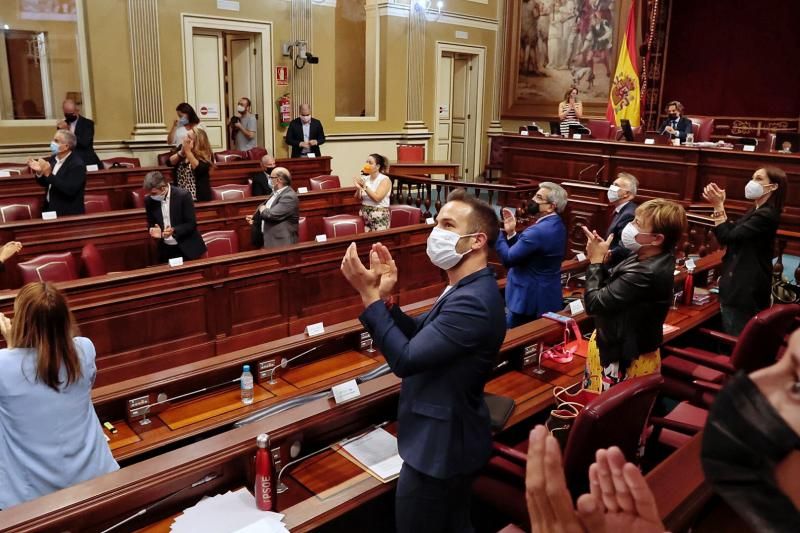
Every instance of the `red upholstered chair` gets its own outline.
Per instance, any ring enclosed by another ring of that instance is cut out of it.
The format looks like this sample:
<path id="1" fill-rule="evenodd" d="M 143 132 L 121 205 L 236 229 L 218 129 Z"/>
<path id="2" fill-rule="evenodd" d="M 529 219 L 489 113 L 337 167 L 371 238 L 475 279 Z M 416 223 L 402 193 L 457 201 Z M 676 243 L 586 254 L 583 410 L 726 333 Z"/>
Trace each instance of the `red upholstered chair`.
<path id="1" fill-rule="evenodd" d="M 216 231 L 210 231 L 201 235 L 206 245 L 207 249 L 205 257 L 213 257 L 231 254 L 239 252 L 239 243 L 236 231 L 232 230 L 220 230 Z"/>
<path id="2" fill-rule="evenodd" d="M 19 220 L 28 220 L 41 217 L 41 200 L 38 198 L 19 198 L 21 199 L 11 200 L 0 204 L 0 220 L 4 223 Z"/>
<path id="3" fill-rule="evenodd" d="M 687 116 L 688 119 L 692 121 L 694 134 L 696 142 L 706 142 L 710 141 L 714 128 L 715 119 L 712 117 L 699 116 L 691 117 Z"/>
<path id="4" fill-rule="evenodd" d="M 141 164 L 139 158 L 121 157 L 115 157 L 104 160 L 102 160 L 103 166 L 105 169 L 114 168 L 140 168 Z"/>
<path id="5" fill-rule="evenodd" d="M 103 258 L 93 243 L 87 243 L 82 249 L 81 254 L 81 258 L 84 272 L 86 277 L 101 276 L 107 274 L 107 269 Z"/>
<path id="6" fill-rule="evenodd" d="M 135 190 L 131 191 L 131 197 L 134 208 L 145 208 L 145 199 L 147 195 L 146 191 L 144 189 Z"/>
<path id="7" fill-rule="evenodd" d="M 306 217 L 299 217 L 298 222 L 298 242 L 306 242 L 310 240 L 307 219 Z"/>
<path id="8" fill-rule="evenodd" d="M 246 152 L 247 156 L 247 159 L 252 160 L 256 160 L 256 161 L 260 160 L 263 156 L 268 154 L 268 150 L 262 147 L 254 147 Z"/>
<path id="9" fill-rule="evenodd" d="M 740 370 L 749 373 L 773 364 L 783 352 L 786 336 L 797 327 L 800 316 L 800 304 L 774 305 L 759 313 L 748 322 L 738 338 L 703 328 L 698 331 L 733 347 L 730 356 L 690 347 L 662 346 L 662 353 L 667 355 L 662 362 L 662 373 L 665 379 L 664 391 L 669 397 L 685 399 L 659 423 L 664 427 L 659 436 L 660 443 L 677 448 L 687 441 L 692 428 L 696 432 L 703 427 L 707 414 L 706 408 L 713 402 L 716 393 L 724 384 L 726 380 Z"/>
<path id="10" fill-rule="evenodd" d="M 503 147 L 505 143 L 505 137 L 499 136 L 494 136 L 490 138 L 489 155 L 488 163 L 484 170 L 484 179 L 488 182 L 492 182 L 502 173 L 503 163 Z"/>
<path id="11" fill-rule="evenodd" d="M 400 227 L 417 224 L 421 223 L 421 210 L 415 206 L 399 205 L 389 205 L 390 215 L 390 228 Z"/>
<path id="12" fill-rule="evenodd" d="M 247 153 L 242 151 L 234 150 L 225 151 L 214 153 L 214 157 L 215 161 L 220 163 L 224 163 L 243 160 L 248 159 Z"/>
<path id="13" fill-rule="evenodd" d="M 629 462 L 635 460 L 640 441 L 662 382 L 661 375 L 656 374 L 624 381 L 591 401 L 576 418 L 569 435 L 563 455 L 563 464 L 568 487 L 574 497 L 587 491 L 589 466 L 593 463 L 597 449 L 619 446 Z M 513 447 L 494 443 L 495 454 L 472 487 L 477 497 L 488 503 L 516 524 L 530 524 L 525 501 L 525 470 L 528 443 L 527 439 Z"/>
<path id="14" fill-rule="evenodd" d="M 759 142 L 757 147 L 757 151 L 764 152 L 771 152 L 776 150 L 776 137 L 777 137 L 775 133 L 767 133 L 766 140 Z"/>
<path id="15" fill-rule="evenodd" d="M 85 194 L 84 197 L 85 212 L 88 214 L 106 212 L 111 211 L 110 201 L 107 194 Z"/>
<path id="16" fill-rule="evenodd" d="M 349 235 L 353 235 L 364 232 L 364 225 L 363 220 L 360 216 L 348 215 L 336 215 L 328 217 L 323 217 L 325 233 L 328 238 L 334 238 Z"/>
<path id="17" fill-rule="evenodd" d="M 321 175 L 312 178 L 311 177 L 309 181 L 311 190 L 320 190 L 340 188 L 341 187 L 339 177 L 335 175 Z"/>
<path id="18" fill-rule="evenodd" d="M 165 152 L 167 153 L 162 153 L 157 155 L 157 162 L 158 166 L 168 166 L 169 164 L 169 160 L 170 156 L 175 152 Z"/>
<path id="19" fill-rule="evenodd" d="M 250 185 L 230 184 L 212 187 L 211 188 L 213 200 L 232 200 L 249 198 L 251 195 L 251 189 Z"/>
<path id="20" fill-rule="evenodd" d="M 592 133 L 592 137 L 596 139 L 609 140 L 614 140 L 616 137 L 616 125 L 604 119 L 591 119 L 587 121 L 586 126 Z"/>
<path id="21" fill-rule="evenodd" d="M 41 281 L 50 282 L 68 281 L 78 279 L 78 269 L 75 260 L 70 252 L 64 252 L 55 254 L 45 254 L 25 262 L 18 263 L 18 267 L 24 284 Z"/>

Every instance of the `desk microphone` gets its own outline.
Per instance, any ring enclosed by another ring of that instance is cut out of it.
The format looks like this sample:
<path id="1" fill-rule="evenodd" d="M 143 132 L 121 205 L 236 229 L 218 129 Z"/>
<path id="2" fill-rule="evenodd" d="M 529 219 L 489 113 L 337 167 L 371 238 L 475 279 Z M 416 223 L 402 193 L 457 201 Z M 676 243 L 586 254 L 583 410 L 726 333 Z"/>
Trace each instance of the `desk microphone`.
<path id="1" fill-rule="evenodd" d="M 580 182 L 580 177 L 582 176 L 584 172 L 592 168 L 593 167 L 597 165 L 595 164 L 591 164 L 579 171 L 578 175 L 578 179 Z"/>
<path id="2" fill-rule="evenodd" d="M 599 176 L 601 172 L 605 169 L 605 164 L 602 164 L 595 174 L 595 178 L 594 180 L 595 184 L 599 184 Z"/>
<path id="3" fill-rule="evenodd" d="M 269 382 L 270 385 L 275 385 L 277 382 L 274 377 L 275 372 L 280 368 L 286 369 L 290 363 L 309 353 L 313 352 L 321 346 L 321 345 L 313 347 L 287 360 L 285 357 L 281 359 L 280 363 L 274 367 L 270 373 L 270 377 Z"/>

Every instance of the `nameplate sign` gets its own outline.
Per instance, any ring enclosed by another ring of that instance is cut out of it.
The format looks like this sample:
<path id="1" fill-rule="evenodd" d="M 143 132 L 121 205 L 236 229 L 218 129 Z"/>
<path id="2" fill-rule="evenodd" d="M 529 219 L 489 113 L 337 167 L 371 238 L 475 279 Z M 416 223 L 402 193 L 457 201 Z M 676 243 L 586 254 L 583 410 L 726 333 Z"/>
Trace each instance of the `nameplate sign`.
<path id="1" fill-rule="evenodd" d="M 576 256 L 576 260 L 580 262 L 582 262 L 586 260 L 587 259 L 584 253 L 578 253 Z"/>
<path id="2" fill-rule="evenodd" d="M 570 302 L 569 306 L 570 312 L 572 316 L 578 315 L 584 311 L 584 305 L 581 299 Z"/>
<path id="3" fill-rule="evenodd" d="M 434 225 L 436 223 L 434 217 L 428 217 L 426 220 L 426 224 L 430 225 Z"/>
<path id="4" fill-rule="evenodd" d="M 744 145 L 743 147 L 743 151 L 746 152 L 754 152 L 756 147 L 755 145 Z"/>
<path id="5" fill-rule="evenodd" d="M 527 136 L 528 136 L 529 133 L 527 129 L 523 129 L 525 130 L 520 130 L 520 135 Z"/>
<path id="6" fill-rule="evenodd" d="M 582 134 L 575 133 L 574 135 L 573 133 L 573 139 L 578 140 L 582 139 Z"/>
<path id="7" fill-rule="evenodd" d="M 88 172 L 92 172 L 100 170 L 97 164 L 91 164 L 93 165 L 87 165 L 86 167 L 86 171 Z"/>
<path id="8" fill-rule="evenodd" d="M 8 171 L 4 171 L 0 170 L 0 177 L 10 177 L 11 175 L 12 174 Z"/>
<path id="9" fill-rule="evenodd" d="M 311 158 L 315 158 L 316 156 L 316 154 L 312 152 L 310 152 L 306 154 L 306 157 Z"/>
<path id="10" fill-rule="evenodd" d="M 43 220 L 53 220 L 57 219 L 57 213 L 54 211 L 46 211 L 41 214 Z"/>
<path id="11" fill-rule="evenodd" d="M 360 396 L 360 391 L 357 383 L 355 379 L 353 379 L 335 386 L 331 388 L 336 404 L 340 404 L 356 398 Z"/>
<path id="12" fill-rule="evenodd" d="M 674 138 L 676 139 L 672 139 L 672 145 L 675 146 L 680 146 L 681 143 L 679 138 Z"/>
<path id="13" fill-rule="evenodd" d="M 320 323 L 316 323 L 306 326 L 306 334 L 310 337 L 316 336 L 324 333 L 324 326 L 322 322 L 318 322 Z"/>
<path id="14" fill-rule="evenodd" d="M 696 267 L 695 261 L 692 259 L 688 259 L 685 263 L 685 268 L 686 266 L 687 270 L 694 270 Z"/>
<path id="15" fill-rule="evenodd" d="M 644 140 L 644 144 L 649 145 L 654 145 L 655 143 L 655 139 L 651 138 L 647 138 Z"/>
<path id="16" fill-rule="evenodd" d="M 307 187 L 299 187 L 297 192 L 300 193 L 307 193 L 308 191 Z"/>
<path id="17" fill-rule="evenodd" d="M 169 261 L 169 266 L 171 267 L 175 267 L 182 266 L 183 264 L 183 257 L 176 257 L 174 258 L 170 258 Z"/>
<path id="18" fill-rule="evenodd" d="M 327 235 L 325 234 L 320 234 L 315 237 L 316 242 L 326 242 L 327 240 Z"/>

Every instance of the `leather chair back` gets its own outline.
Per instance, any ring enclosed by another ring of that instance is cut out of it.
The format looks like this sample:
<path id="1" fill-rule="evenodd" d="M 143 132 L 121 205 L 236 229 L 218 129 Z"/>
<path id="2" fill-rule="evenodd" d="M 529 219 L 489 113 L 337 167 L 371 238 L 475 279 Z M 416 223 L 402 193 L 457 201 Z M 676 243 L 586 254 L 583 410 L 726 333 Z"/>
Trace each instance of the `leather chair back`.
<path id="1" fill-rule="evenodd" d="M 102 159 L 103 168 L 107 169 L 114 168 L 141 168 L 141 163 L 139 158 L 122 157 L 115 157 L 103 160 Z"/>
<path id="2" fill-rule="evenodd" d="M 0 204 L 0 219 L 3 223 L 21 220 L 28 220 L 41 217 L 41 200 L 38 198 L 21 198 L 14 200 L 10 200 L 4 203 Z"/>
<path id="3" fill-rule="evenodd" d="M 24 284 L 32 282 L 56 282 L 73 280 L 78 279 L 78 269 L 75 260 L 70 252 L 64 252 L 62 253 L 42 255 L 25 262 L 18 263 L 18 267 Z"/>
<path id="4" fill-rule="evenodd" d="M 98 213 L 111 211 L 111 207 L 109 198 L 107 194 L 84 194 L 84 205 L 86 214 Z"/>
<path id="5" fill-rule="evenodd" d="M 695 138 L 695 142 L 706 142 L 710 141 L 714 128 L 715 119 L 712 117 L 699 116 L 691 117 L 686 117 L 693 122 L 693 131 Z"/>
<path id="6" fill-rule="evenodd" d="M 247 154 L 247 159 L 252 160 L 256 160 L 256 161 L 260 160 L 263 156 L 268 154 L 268 150 L 262 147 L 254 147 L 246 152 Z"/>
<path id="7" fill-rule="evenodd" d="M 239 252 L 239 241 L 235 230 L 219 230 L 217 231 L 210 231 L 201 235 L 206 245 L 207 249 L 205 257 L 213 257 L 231 254 Z"/>
<path id="8" fill-rule="evenodd" d="M 243 160 L 248 159 L 247 152 L 244 152 L 236 150 L 229 150 L 225 151 L 214 153 L 214 160 L 219 163 L 224 163 Z"/>
<path id="9" fill-rule="evenodd" d="M 613 387 L 589 403 L 577 417 L 570 431 L 565 449 L 563 462 L 568 485 L 574 497 L 588 491 L 587 473 L 590 465 L 594 462 L 596 450 L 616 445 L 620 448 L 628 461 L 635 461 L 643 432 L 664 378 L 659 374 L 629 379 Z"/>
<path id="10" fill-rule="evenodd" d="M 321 175 L 312 178 L 311 177 L 309 181 L 311 190 L 316 190 L 335 189 L 341 187 L 339 177 L 335 175 Z"/>
<path id="11" fill-rule="evenodd" d="M 364 225 L 363 220 L 360 216 L 348 215 L 336 215 L 328 217 L 323 217 L 325 233 L 328 238 L 332 238 L 358 234 L 364 232 Z"/>
<path id="12" fill-rule="evenodd" d="M 775 305 L 756 314 L 746 325 L 738 337 L 737 342 L 730 357 L 730 362 L 733 368 L 749 373 L 773 364 L 782 353 L 786 336 L 797 327 L 796 319 L 800 318 L 800 304 L 785 304 L 783 305 Z"/>
<path id="13" fill-rule="evenodd" d="M 82 248 L 81 255 L 83 269 L 87 277 L 101 276 L 107 274 L 107 269 L 103 258 L 96 247 L 93 243 L 88 243 Z"/>
<path id="14" fill-rule="evenodd" d="M 604 119 L 590 119 L 586 124 L 586 126 L 591 132 L 592 137 L 596 139 L 609 140 L 614 140 L 616 137 L 616 125 Z"/>
<path id="15" fill-rule="evenodd" d="M 310 240 L 309 235 L 308 223 L 306 217 L 299 217 L 298 222 L 298 242 L 306 242 Z"/>
<path id="16" fill-rule="evenodd" d="M 211 188 L 213 200 L 233 200 L 249 198 L 251 195 L 251 189 L 250 185 L 230 184 L 212 187 Z"/>
<path id="17" fill-rule="evenodd" d="M 400 227 L 417 224 L 421 223 L 421 210 L 416 207 L 404 205 L 389 205 L 390 217 L 390 228 Z"/>
<path id="18" fill-rule="evenodd" d="M 165 152 L 167 153 L 162 153 L 157 155 L 157 162 L 158 166 L 168 166 L 169 164 L 169 160 L 170 156 L 175 152 Z"/>
<path id="19" fill-rule="evenodd" d="M 131 198 L 134 208 L 145 208 L 145 201 L 147 194 L 144 189 L 135 190 L 131 191 Z"/>

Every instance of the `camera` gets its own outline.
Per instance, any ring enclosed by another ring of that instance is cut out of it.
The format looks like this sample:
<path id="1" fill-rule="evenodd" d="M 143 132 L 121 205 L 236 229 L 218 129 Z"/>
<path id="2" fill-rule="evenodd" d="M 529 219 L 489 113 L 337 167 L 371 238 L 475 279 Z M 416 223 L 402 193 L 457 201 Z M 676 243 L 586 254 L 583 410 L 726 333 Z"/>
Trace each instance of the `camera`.
<path id="1" fill-rule="evenodd" d="M 315 56 L 309 52 L 307 52 L 306 55 L 306 61 L 310 64 L 318 64 L 319 62 L 319 57 Z"/>

